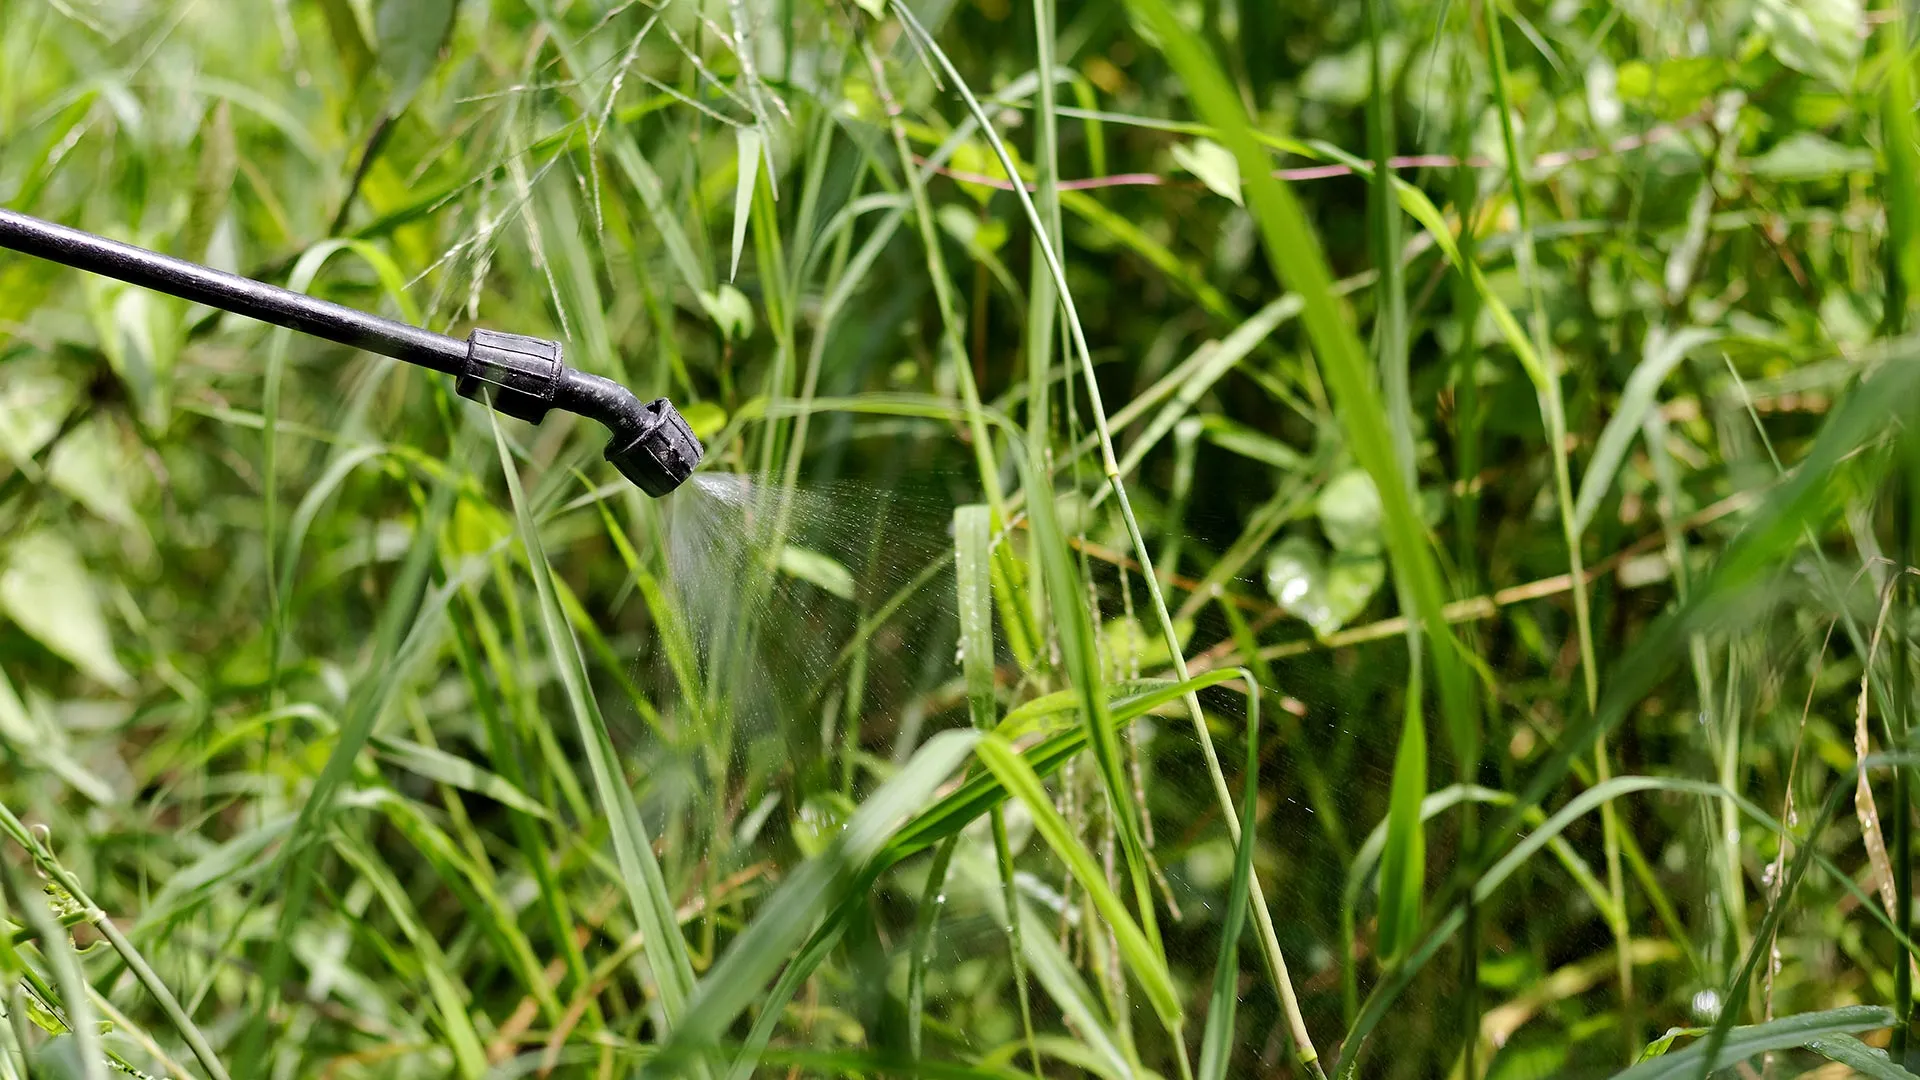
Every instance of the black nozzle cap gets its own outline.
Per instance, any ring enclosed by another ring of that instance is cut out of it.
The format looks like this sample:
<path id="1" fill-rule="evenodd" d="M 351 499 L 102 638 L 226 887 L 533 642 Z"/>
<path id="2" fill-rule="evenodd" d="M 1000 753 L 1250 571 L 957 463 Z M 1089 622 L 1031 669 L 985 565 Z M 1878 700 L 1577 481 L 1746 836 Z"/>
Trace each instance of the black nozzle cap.
<path id="1" fill-rule="evenodd" d="M 673 491 L 688 479 L 700 462 L 704 453 L 702 445 L 678 410 L 664 397 L 645 404 L 639 433 L 630 438 L 618 428 L 604 455 L 623 475 L 650 496 L 661 497 Z"/>

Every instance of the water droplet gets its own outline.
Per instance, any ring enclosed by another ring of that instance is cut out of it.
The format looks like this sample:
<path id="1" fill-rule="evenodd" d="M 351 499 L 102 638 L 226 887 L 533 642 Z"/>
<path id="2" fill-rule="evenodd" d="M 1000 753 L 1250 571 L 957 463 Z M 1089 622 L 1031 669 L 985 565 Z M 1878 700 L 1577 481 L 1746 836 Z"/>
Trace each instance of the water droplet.
<path id="1" fill-rule="evenodd" d="M 1694 995 L 1691 1002 L 1692 1011 L 1698 1016 L 1707 1020 L 1712 1020 L 1718 1017 L 1720 1009 L 1720 998 L 1716 990 L 1704 989 Z"/>

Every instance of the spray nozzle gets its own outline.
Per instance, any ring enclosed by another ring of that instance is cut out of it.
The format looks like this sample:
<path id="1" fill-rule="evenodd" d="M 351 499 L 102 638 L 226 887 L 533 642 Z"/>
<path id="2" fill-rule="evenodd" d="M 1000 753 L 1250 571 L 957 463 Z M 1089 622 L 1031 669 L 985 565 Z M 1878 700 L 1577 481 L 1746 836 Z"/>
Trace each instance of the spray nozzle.
<path id="1" fill-rule="evenodd" d="M 465 342 L 367 313 L 36 218 L 0 207 L 0 246 L 456 376 L 457 392 L 517 418 L 537 424 L 553 408 L 579 413 L 604 423 L 614 433 L 605 455 L 623 475 L 653 497 L 667 494 L 687 480 L 702 458 L 703 447 L 673 405 L 662 397 L 646 404 L 620 383 L 566 367 L 559 342 L 475 329 Z"/>
<path id="2" fill-rule="evenodd" d="M 626 478 L 651 496 L 662 497 L 690 478 L 703 456 L 703 446 L 673 404 L 664 397 L 645 403 L 621 383 L 565 366 L 561 344 L 549 340 L 475 329 L 468 338 L 468 359 L 455 387 L 461 395 L 486 402 L 505 414 L 537 424 L 552 407 L 596 419 L 612 431 L 604 455 Z"/>

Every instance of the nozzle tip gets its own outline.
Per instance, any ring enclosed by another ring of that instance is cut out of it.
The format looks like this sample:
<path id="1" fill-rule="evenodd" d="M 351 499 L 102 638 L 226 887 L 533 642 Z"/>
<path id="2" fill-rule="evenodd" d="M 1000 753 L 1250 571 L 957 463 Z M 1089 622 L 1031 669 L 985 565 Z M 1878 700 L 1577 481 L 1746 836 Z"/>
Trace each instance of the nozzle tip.
<path id="1" fill-rule="evenodd" d="M 658 398 L 644 406 L 645 417 L 638 434 L 629 439 L 618 432 L 608 445 L 605 456 L 623 475 L 649 495 L 657 498 L 672 492 L 689 478 L 702 459 L 703 447 L 685 420 L 668 399 Z"/>

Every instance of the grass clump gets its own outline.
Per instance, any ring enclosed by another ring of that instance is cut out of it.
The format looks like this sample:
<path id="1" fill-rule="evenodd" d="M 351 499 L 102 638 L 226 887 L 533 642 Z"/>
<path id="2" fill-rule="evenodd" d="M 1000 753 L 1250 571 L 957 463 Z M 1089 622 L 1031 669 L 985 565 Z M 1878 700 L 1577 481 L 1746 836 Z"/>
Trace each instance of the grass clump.
<path id="1" fill-rule="evenodd" d="M 646 501 L 601 462 L 601 434 L 558 414 L 534 429 L 464 403 L 440 377 L 18 257 L 0 258 L 0 1077 L 71 1076 L 1415 1076 L 1920 1074 L 1912 1033 L 1912 563 L 1920 369 L 1909 323 L 1920 253 L 1908 26 L 1896 9 L 1733 0 L 1700 8 L 1427 2 L 1292 5 L 894 4 L 366 2 L 0 4 L 0 203 L 458 335 L 474 324 L 563 339 L 573 364 L 675 400 L 709 446 L 703 473 L 665 501 Z"/>

